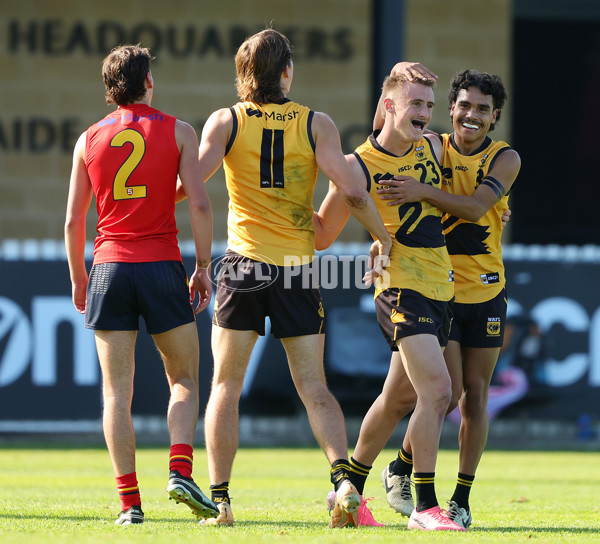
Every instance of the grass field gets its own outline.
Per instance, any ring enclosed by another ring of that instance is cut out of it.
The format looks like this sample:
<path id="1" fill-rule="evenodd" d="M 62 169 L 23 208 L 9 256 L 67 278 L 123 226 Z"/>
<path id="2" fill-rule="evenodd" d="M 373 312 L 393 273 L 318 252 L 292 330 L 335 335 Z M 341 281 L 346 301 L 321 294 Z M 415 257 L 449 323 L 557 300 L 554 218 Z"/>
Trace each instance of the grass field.
<path id="1" fill-rule="evenodd" d="M 471 495 L 474 522 L 468 533 L 453 534 L 407 531 L 405 520 L 388 507 L 379 477 L 386 462 L 395 456 L 395 450 L 386 450 L 375 464 L 365 490 L 365 496 L 375 498 L 369 503 L 377 520 L 386 524 L 383 528 L 329 529 L 324 497 L 329 490 L 327 462 L 319 449 L 241 449 L 237 456 L 231 490 L 236 525 L 232 528 L 199 526 L 186 506 L 169 501 L 165 490 L 168 452 L 166 448 L 142 448 L 138 450 L 138 473 L 146 522 L 139 526 L 120 527 L 113 525 L 119 506 L 108 454 L 104 448 L 19 447 L 0 445 L 0 539 L 1 543 L 128 542 L 168 543 L 197 542 L 248 544 L 272 542 L 351 543 L 355 542 L 396 543 L 432 540 L 439 542 L 557 542 L 590 543 L 600 541 L 600 510 L 598 503 L 600 488 L 600 454 L 593 452 L 530 452 L 488 451 L 484 456 Z M 442 450 L 438 461 L 436 484 L 440 503 L 444 506 L 452 491 L 457 470 L 457 452 Z M 208 491 L 205 451 L 196 449 L 194 477 L 204 491 Z"/>

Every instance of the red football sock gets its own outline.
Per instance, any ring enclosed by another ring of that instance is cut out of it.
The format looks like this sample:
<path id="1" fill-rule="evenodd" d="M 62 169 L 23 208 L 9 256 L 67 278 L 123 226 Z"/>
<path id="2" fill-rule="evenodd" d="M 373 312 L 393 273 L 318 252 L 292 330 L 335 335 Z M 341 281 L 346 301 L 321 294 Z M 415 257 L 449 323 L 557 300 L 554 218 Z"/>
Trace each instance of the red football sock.
<path id="1" fill-rule="evenodd" d="M 141 506 L 141 499 L 137 479 L 136 472 L 124 475 L 115 478 L 121 503 L 121 509 L 124 511 L 128 510 L 131 506 Z"/>
<path id="2" fill-rule="evenodd" d="M 191 478 L 193 463 L 193 446 L 186 444 L 173 444 L 170 448 L 169 471 L 178 471 L 180 475 L 187 478 Z"/>

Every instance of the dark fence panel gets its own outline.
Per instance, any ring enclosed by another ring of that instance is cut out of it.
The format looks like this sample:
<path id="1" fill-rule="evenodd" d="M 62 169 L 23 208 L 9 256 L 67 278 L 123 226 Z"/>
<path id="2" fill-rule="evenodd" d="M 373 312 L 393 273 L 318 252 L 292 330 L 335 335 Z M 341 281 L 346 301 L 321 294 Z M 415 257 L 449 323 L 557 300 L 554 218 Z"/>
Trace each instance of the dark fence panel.
<path id="1" fill-rule="evenodd" d="M 581 418 L 597 419 L 600 415 L 600 263 L 593 259 L 587 261 L 558 257 L 551 259 L 532 259 L 532 253 L 525 250 L 516 258 L 507 258 L 509 313 L 508 335 L 492 385 L 490 415 L 501 417 L 577 421 Z M 59 260 L 8 260 L 0 262 L 0 421 L 6 429 L 18 430 L 20 421 L 99 420 L 101 413 L 101 379 L 92 332 L 84 329 L 83 318 L 72 307 L 66 262 Z M 359 288 L 365 260 L 357 264 L 353 255 L 321 256 L 318 266 L 326 315 L 326 368 L 330 385 L 348 416 L 362 415 L 379 392 L 388 367 L 390 353 L 377 326 L 371 290 Z M 258 340 L 249 365 L 241 403 L 242 413 L 266 415 L 288 415 L 297 413 L 302 406 L 295 393 L 281 344 L 270 335 Z M 168 389 L 160 359 L 142 323 L 136 351 L 137 361 L 133 412 L 138 415 L 165 415 L 168 399 Z M 212 373 L 212 359 L 210 351 L 210 309 L 197 317 L 201 345 L 200 380 L 201 406 L 207 401 Z M 186 270 L 191 271 L 194 261 L 185 258 Z"/>

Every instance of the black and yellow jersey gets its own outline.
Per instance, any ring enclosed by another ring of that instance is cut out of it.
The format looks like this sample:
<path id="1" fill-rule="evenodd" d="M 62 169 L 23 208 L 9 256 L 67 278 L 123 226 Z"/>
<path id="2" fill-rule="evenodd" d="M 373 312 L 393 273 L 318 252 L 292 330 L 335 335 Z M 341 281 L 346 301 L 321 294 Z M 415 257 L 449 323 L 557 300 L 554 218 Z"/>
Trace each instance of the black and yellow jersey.
<path id="1" fill-rule="evenodd" d="M 367 189 L 372 195 L 383 221 L 392 239 L 392 248 L 390 254 L 390 265 L 386 270 L 389 275 L 389 286 L 379 279 L 375 285 L 375 298 L 387 288 L 411 289 L 431 299 L 445 301 L 452 299 L 454 292 L 452 265 L 446 249 L 442 228 L 442 211 L 427 202 L 406 203 L 400 206 L 390 206 L 375 193 L 379 187 L 385 187 L 385 182 L 398 174 L 409 175 L 421 182 L 440 188 L 442 179 L 440 166 L 429 141 L 424 138 L 415 143 L 407 154 L 401 157 L 392 154 L 380 146 L 374 132 L 354 153 L 362 167 L 367 178 Z"/>
<path id="2" fill-rule="evenodd" d="M 443 225 L 448 251 L 454 268 L 455 280 L 455 301 L 461 303 L 477 303 L 491 300 L 501 292 L 505 285 L 505 277 L 501 244 L 502 227 L 501 216 L 508 207 L 508 197 L 506 194 L 475 223 L 448 214 L 444 214 Z M 442 159 L 443 189 L 449 193 L 461 195 L 472 195 L 478 186 L 488 173 L 497 158 L 503 152 L 512 148 L 504 141 L 494 141 L 487 137 L 479 150 L 470 155 L 462 155 L 455 146 L 452 135 L 443 134 L 443 155 Z"/>
<path id="3" fill-rule="evenodd" d="M 314 152 L 315 148 L 311 128 L 313 113 L 309 108 L 286 99 L 280 103 L 259 104 L 251 102 L 240 102 L 231 108 L 233 116 L 233 128 L 224 159 L 224 168 L 229 196 L 228 227 L 228 248 L 247 257 L 281 266 L 298 263 L 290 263 L 286 256 L 300 257 L 310 262 L 314 257 L 313 196 L 318 170 Z"/>

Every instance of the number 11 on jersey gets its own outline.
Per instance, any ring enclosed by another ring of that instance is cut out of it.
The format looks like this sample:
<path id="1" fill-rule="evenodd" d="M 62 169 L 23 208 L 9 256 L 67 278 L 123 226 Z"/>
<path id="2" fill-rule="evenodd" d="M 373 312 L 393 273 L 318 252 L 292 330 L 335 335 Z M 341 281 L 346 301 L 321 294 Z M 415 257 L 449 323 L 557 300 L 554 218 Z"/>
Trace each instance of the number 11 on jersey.
<path id="1" fill-rule="evenodd" d="M 284 156 L 284 141 L 283 139 L 284 131 L 277 129 L 273 130 L 269 129 L 263 129 L 261 145 L 260 170 L 260 188 L 284 188 L 284 168 L 283 164 Z"/>

